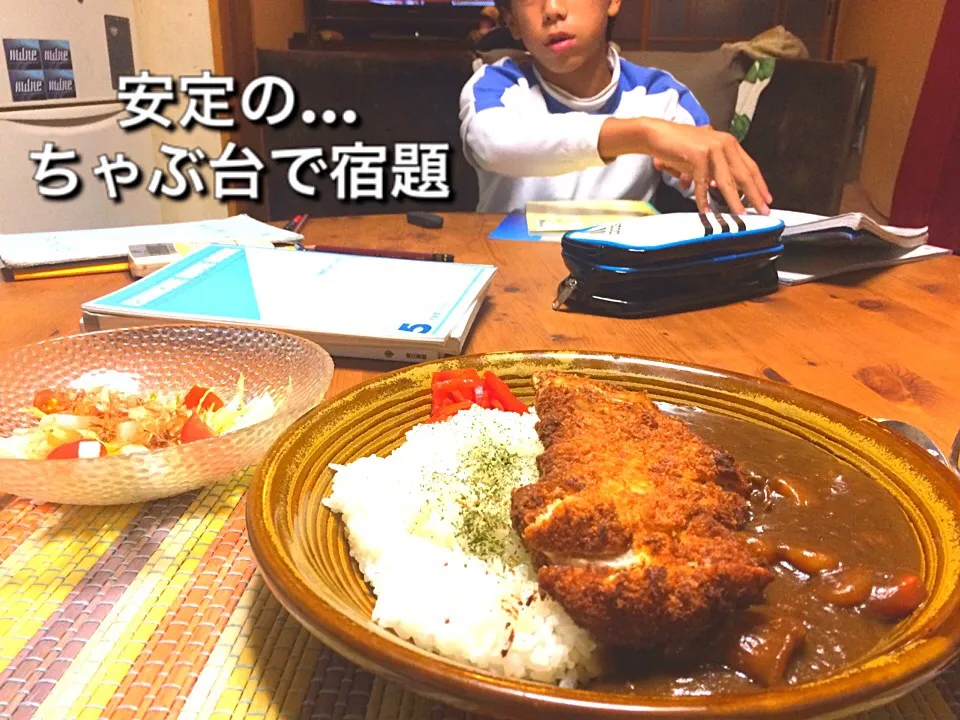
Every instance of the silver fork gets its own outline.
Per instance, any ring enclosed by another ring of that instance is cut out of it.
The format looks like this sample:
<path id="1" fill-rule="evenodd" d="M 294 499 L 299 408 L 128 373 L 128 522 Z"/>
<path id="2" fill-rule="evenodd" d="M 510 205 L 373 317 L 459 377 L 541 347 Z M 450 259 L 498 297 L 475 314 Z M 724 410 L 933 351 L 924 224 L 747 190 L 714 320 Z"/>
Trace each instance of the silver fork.
<path id="1" fill-rule="evenodd" d="M 951 447 L 949 459 L 955 468 L 960 472 L 960 429 L 954 439 Z"/>

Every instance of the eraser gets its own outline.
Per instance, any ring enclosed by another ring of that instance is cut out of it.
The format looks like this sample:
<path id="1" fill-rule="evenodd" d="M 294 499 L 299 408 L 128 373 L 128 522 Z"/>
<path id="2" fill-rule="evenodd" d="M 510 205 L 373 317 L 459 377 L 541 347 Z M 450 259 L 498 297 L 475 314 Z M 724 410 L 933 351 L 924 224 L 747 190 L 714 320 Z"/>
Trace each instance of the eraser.
<path id="1" fill-rule="evenodd" d="M 432 229 L 443 228 L 443 218 L 437 215 L 427 212 L 413 211 L 406 214 L 408 223 L 422 227 Z"/>

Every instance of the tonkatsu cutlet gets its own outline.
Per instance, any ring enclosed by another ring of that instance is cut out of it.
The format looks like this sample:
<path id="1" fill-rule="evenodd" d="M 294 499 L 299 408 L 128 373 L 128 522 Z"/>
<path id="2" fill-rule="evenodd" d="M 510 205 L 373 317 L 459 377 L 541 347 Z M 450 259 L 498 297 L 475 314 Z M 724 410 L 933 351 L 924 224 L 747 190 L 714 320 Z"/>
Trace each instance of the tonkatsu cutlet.
<path id="1" fill-rule="evenodd" d="M 775 577 L 763 559 L 753 551 L 739 531 L 750 518 L 746 497 L 752 486 L 729 455 L 703 442 L 682 422 L 663 413 L 646 395 L 568 374 L 543 373 L 534 377 L 538 433 L 546 451 L 539 457 L 540 480 L 513 492 L 511 514 L 513 525 L 539 564 L 538 579 L 542 589 L 560 603 L 576 622 L 605 644 L 683 652 L 734 612 L 761 601 L 765 586 Z"/>

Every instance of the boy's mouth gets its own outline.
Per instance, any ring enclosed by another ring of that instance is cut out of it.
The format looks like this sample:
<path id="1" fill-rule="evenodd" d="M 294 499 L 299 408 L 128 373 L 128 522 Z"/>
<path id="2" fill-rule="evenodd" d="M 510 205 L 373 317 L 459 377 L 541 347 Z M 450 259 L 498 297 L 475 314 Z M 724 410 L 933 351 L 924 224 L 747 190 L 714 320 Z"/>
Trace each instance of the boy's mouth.
<path id="1" fill-rule="evenodd" d="M 558 32 L 556 33 L 552 33 L 548 36 L 546 45 L 551 49 L 557 52 L 565 51 L 574 45 L 575 36 L 571 34 L 563 32 Z"/>

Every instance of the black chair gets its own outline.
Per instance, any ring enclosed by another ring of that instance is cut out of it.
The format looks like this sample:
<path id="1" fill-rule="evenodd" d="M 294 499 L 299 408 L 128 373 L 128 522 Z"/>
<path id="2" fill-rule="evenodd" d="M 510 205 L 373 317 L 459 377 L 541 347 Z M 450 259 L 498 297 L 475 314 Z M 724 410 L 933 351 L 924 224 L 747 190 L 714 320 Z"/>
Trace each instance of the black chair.
<path id="1" fill-rule="evenodd" d="M 282 127 L 263 126 L 262 133 L 265 166 L 264 183 L 270 220 L 283 220 L 305 211 L 314 217 L 393 213 L 417 210 L 433 212 L 474 211 L 478 198 L 476 174 L 463 158 L 459 134 L 458 102 L 460 90 L 472 75 L 471 56 L 467 51 L 412 51 L 405 55 L 342 51 L 258 51 L 258 74 L 282 76 L 297 90 L 298 108 L 293 119 Z M 419 200 L 392 197 L 394 150 L 397 143 L 448 143 L 447 180 L 453 194 L 449 199 Z M 359 141 L 365 146 L 385 147 L 387 159 L 384 169 L 384 198 L 342 202 L 337 196 L 337 183 L 330 177 L 335 165 L 331 156 L 333 146 L 349 146 Z M 301 174 L 306 183 L 318 186 L 319 196 L 310 198 L 299 195 L 290 186 L 286 175 L 291 163 L 269 159 L 274 149 L 323 147 L 327 170 L 319 177 L 307 170 Z M 356 112 L 359 119 L 353 126 L 341 122 L 331 127 L 322 122 L 322 111 L 330 109 L 341 115 L 347 108 Z M 310 127 L 300 120 L 303 109 L 313 109 L 320 119 Z"/>

